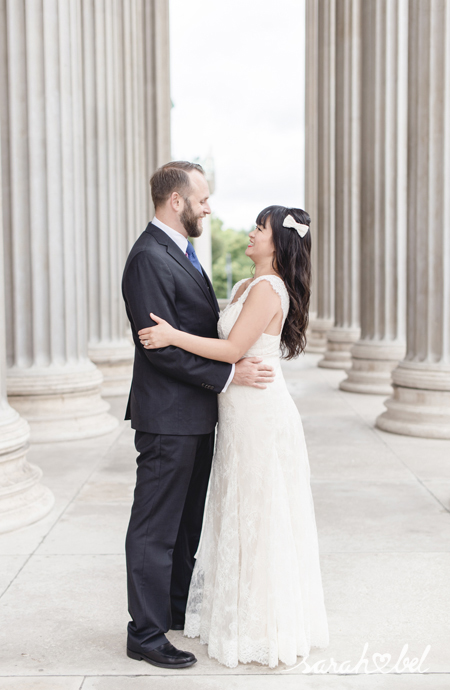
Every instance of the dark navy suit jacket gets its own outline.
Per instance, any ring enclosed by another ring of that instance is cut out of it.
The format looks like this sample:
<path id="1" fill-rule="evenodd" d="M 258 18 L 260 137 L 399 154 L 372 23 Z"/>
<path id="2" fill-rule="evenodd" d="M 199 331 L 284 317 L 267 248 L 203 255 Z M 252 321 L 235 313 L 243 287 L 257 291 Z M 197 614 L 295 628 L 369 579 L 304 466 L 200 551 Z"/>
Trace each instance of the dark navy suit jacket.
<path id="1" fill-rule="evenodd" d="M 154 324 L 149 315 L 151 311 L 178 329 L 203 337 L 216 338 L 219 307 L 211 284 L 206 275 L 202 276 L 171 238 L 151 222 L 131 249 L 123 273 L 122 290 L 135 344 L 135 355 L 132 384 L 125 419 L 131 419 L 132 428 L 149 433 L 173 435 L 198 435 L 213 432 L 217 419 L 217 394 L 221 392 L 231 373 L 231 364 L 206 359 L 172 346 L 155 350 L 147 350 L 141 345 L 137 334 L 139 330 Z"/>

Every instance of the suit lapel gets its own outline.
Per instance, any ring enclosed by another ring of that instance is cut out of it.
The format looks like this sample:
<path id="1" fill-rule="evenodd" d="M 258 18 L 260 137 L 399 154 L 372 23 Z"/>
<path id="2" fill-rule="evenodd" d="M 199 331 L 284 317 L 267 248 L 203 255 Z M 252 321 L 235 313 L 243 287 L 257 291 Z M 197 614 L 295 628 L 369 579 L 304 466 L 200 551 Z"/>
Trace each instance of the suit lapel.
<path id="1" fill-rule="evenodd" d="M 211 282 L 208 276 L 204 270 L 203 268 L 203 274 L 206 281 L 208 285 L 209 289 L 210 297 L 211 295 L 218 317 L 220 314 L 220 310 L 218 302 Z"/>
<path id="2" fill-rule="evenodd" d="M 193 265 L 188 258 L 170 237 L 158 227 L 150 223 L 146 230 L 152 234 L 159 243 L 166 246 L 167 253 L 192 277 L 202 290 L 216 316 L 218 315 L 218 307 L 213 290 L 208 289 L 207 282 L 210 286 L 209 278 L 206 282 L 199 272 Z"/>

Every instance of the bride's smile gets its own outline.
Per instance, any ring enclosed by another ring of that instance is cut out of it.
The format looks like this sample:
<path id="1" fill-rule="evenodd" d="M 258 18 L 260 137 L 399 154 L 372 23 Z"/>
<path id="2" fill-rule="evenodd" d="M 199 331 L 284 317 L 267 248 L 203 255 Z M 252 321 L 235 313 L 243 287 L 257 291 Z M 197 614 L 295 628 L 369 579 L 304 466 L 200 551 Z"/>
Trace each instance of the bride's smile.
<path id="1" fill-rule="evenodd" d="M 255 278 L 265 274 L 275 274 L 273 263 L 275 252 L 272 229 L 269 218 L 267 218 L 264 225 L 259 223 L 249 234 L 249 243 L 244 253 L 254 261 L 256 269 Z"/>

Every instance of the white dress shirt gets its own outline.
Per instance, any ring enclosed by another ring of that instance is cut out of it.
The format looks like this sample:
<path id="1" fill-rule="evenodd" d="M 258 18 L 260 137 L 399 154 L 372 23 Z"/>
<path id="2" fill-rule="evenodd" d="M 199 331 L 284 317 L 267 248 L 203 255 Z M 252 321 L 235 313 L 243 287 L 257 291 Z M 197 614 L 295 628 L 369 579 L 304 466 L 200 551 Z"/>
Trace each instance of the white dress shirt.
<path id="1" fill-rule="evenodd" d="M 171 228 L 165 224 L 161 221 L 155 216 L 152 221 L 152 224 L 156 226 L 164 232 L 176 243 L 178 247 L 182 250 L 183 254 L 187 254 L 186 253 L 188 242 L 187 238 L 179 232 Z M 233 363 L 230 375 L 224 387 L 221 392 L 224 393 L 227 389 L 231 382 L 234 376 L 235 370 L 235 364 Z"/>
<path id="2" fill-rule="evenodd" d="M 171 228 L 167 225 L 161 221 L 155 216 L 151 222 L 167 234 L 179 247 L 183 252 L 183 254 L 187 254 L 186 253 L 188 242 L 187 238 L 179 232 Z"/>

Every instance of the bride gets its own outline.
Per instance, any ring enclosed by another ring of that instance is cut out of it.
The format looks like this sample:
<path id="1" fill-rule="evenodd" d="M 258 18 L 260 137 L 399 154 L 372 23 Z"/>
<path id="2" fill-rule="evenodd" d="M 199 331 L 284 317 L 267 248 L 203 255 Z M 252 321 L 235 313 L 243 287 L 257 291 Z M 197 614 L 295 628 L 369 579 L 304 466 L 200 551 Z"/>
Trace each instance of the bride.
<path id="1" fill-rule="evenodd" d="M 231 384 L 219 398 L 219 420 L 216 447 L 200 544 L 190 586 L 184 634 L 207 644 L 209 655 L 229 667 L 254 661 L 274 667 L 281 661 L 288 665 L 297 664 L 297 656 L 308 656 L 311 646 L 323 648 L 328 645 L 328 629 L 323 597 L 314 509 L 310 486 L 310 471 L 302 425 L 298 411 L 287 389 L 280 364 L 280 349 L 284 358 L 291 359 L 304 351 L 310 293 L 310 218 L 304 210 L 271 205 L 259 214 L 245 253 L 255 264 L 255 277 L 237 283 L 233 289 L 230 303 L 221 314 L 218 326 L 219 339 L 198 337 L 175 329 L 156 315 L 150 314 L 157 325 L 139 332 L 143 346 L 154 349 L 172 345 L 207 358 L 233 363 L 246 356 L 260 356 L 275 368 L 275 381 L 263 390 Z"/>

